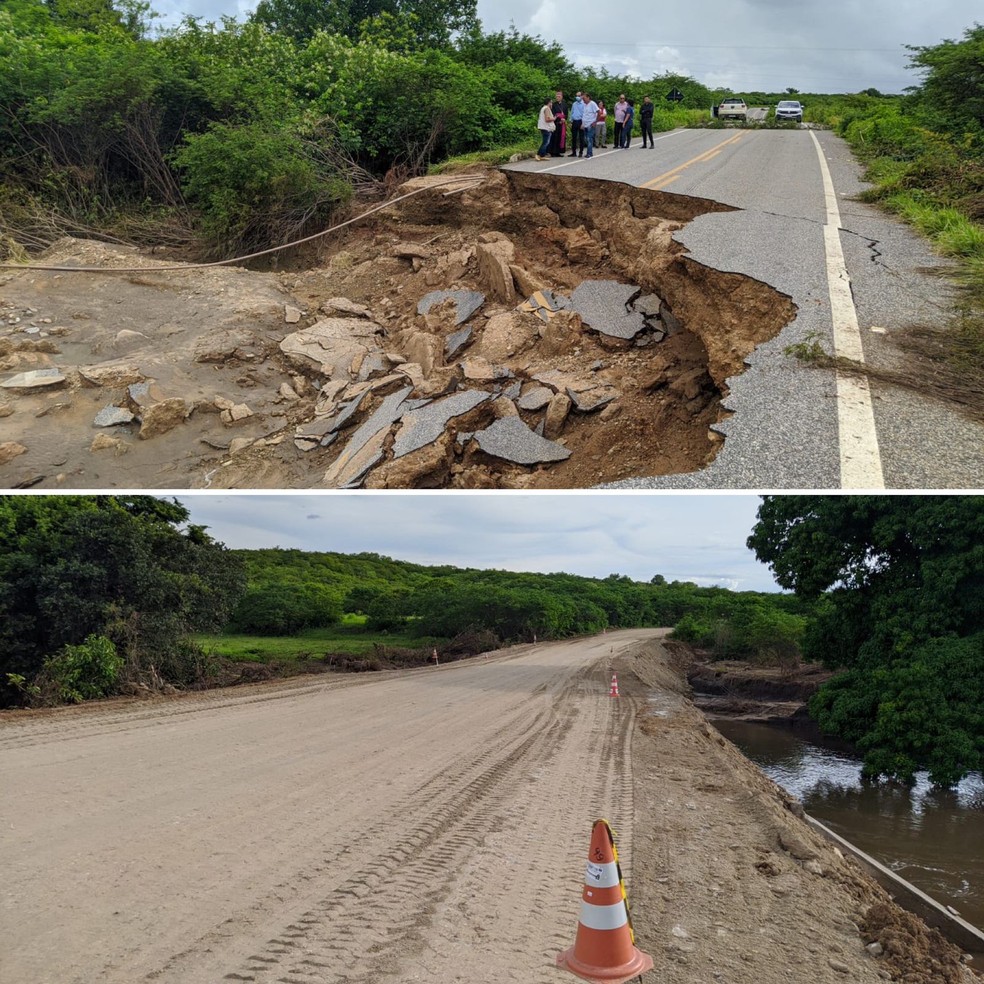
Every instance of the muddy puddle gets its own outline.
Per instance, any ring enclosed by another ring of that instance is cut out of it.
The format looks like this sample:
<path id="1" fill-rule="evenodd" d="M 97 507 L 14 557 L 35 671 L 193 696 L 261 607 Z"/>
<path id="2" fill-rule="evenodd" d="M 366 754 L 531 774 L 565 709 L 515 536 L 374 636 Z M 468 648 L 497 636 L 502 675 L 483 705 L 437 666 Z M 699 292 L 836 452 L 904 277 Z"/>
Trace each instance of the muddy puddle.
<path id="1" fill-rule="evenodd" d="M 727 378 L 742 372 L 744 359 L 793 317 L 792 303 L 764 283 L 696 265 L 671 236 L 701 213 L 729 210 L 715 203 L 583 178 L 489 172 L 453 194 L 421 178 L 403 190 L 427 189 L 332 241 L 302 270 L 283 273 L 221 268 L 155 272 L 161 261 L 126 248 L 75 240 L 58 242 L 39 262 L 141 268 L 123 275 L 22 272 L 0 275 L 0 482 L 4 487 L 285 488 L 577 488 L 630 477 L 691 471 L 710 463 L 724 440 L 716 431 Z"/>

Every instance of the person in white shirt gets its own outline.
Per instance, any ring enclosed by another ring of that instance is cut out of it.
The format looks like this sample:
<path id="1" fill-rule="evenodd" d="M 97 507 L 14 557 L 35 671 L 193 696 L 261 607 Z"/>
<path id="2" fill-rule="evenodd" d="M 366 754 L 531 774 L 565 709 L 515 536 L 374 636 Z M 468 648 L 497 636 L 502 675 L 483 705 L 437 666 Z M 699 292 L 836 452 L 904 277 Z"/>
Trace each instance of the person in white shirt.
<path id="1" fill-rule="evenodd" d="M 548 158 L 550 146 L 556 127 L 552 106 L 551 98 L 547 97 L 540 111 L 538 119 L 538 129 L 541 135 L 542 141 L 535 158 L 538 162 Z"/>
<path id="2" fill-rule="evenodd" d="M 591 158 L 593 154 L 595 131 L 595 126 L 598 116 L 598 106 L 591 98 L 589 94 L 585 92 L 582 96 L 583 110 L 581 132 L 583 136 L 587 158 Z"/>
<path id="3" fill-rule="evenodd" d="M 616 148 L 621 147 L 621 134 L 626 112 L 628 109 L 628 103 L 624 94 L 621 94 L 614 108 L 614 144 Z"/>

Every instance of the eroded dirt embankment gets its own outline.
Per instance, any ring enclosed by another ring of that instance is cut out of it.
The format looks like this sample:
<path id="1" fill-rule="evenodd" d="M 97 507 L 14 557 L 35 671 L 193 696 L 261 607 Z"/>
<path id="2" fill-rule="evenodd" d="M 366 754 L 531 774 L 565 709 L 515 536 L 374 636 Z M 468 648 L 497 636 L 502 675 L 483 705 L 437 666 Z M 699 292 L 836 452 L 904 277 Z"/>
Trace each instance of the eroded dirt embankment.
<path id="1" fill-rule="evenodd" d="M 693 471 L 711 461 L 720 446 L 721 396 L 754 347 L 775 335 L 794 313 L 789 299 L 751 278 L 713 271 L 690 260 L 671 235 L 698 214 L 728 209 L 715 203 L 583 178 L 554 179 L 538 175 L 484 171 L 474 183 L 449 195 L 419 179 L 426 191 L 329 242 L 304 271 L 277 275 L 228 268 L 154 273 L 159 261 L 126 249 L 73 240 L 59 242 L 41 260 L 71 265 L 136 266 L 141 272 L 119 276 L 24 271 L 0 277 L 0 484 L 10 487 L 578 488 L 629 476 Z"/>
<path id="2" fill-rule="evenodd" d="M 692 661 L 687 668 L 687 680 L 694 693 L 693 700 L 697 707 L 711 718 L 720 717 L 767 723 L 793 723 L 810 725 L 807 709 L 808 702 L 821 686 L 833 676 L 833 672 L 818 664 L 805 664 L 786 667 L 754 665 L 746 662 L 730 660 L 708 661 L 691 652 Z"/>
<path id="3" fill-rule="evenodd" d="M 653 695 L 650 716 L 642 720 L 632 747 L 635 782 L 635 856 L 629 893 L 639 938 L 659 942 L 664 959 L 659 979 L 667 984 L 691 984 L 695 981 L 729 981 L 762 984 L 792 981 L 827 982 L 896 980 L 910 984 L 968 984 L 979 979 L 970 970 L 961 951 L 913 915 L 899 908 L 876 882 L 801 819 L 802 808 L 725 740 L 690 702 L 685 677 L 689 656 L 663 657 L 658 649 L 645 645 L 629 657 L 615 660 L 620 682 L 638 697 Z"/>

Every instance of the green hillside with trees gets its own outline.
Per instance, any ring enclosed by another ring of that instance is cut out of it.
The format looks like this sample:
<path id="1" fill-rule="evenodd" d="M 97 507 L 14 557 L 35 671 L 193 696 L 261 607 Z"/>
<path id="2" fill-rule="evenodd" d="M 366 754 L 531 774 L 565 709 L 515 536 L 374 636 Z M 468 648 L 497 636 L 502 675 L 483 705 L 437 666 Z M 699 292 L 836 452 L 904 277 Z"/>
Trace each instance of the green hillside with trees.
<path id="1" fill-rule="evenodd" d="M 346 624 L 361 624 L 369 633 L 397 633 L 402 637 L 451 638 L 466 633 L 480 633 L 491 644 L 563 638 L 615 628 L 680 625 L 679 637 L 724 656 L 766 658 L 780 639 L 793 648 L 803 633 L 808 606 L 792 595 L 732 591 L 667 580 L 659 573 L 646 583 L 616 573 L 598 580 L 564 573 L 546 574 L 420 566 L 372 554 L 347 555 L 274 549 L 232 552 L 244 562 L 249 583 L 227 626 L 230 633 L 275 636 Z"/>
<path id="2" fill-rule="evenodd" d="M 423 666 L 435 647 L 443 660 L 464 658 L 507 644 L 569 638 L 617 628 L 675 626 L 675 636 L 714 658 L 742 659 L 786 669 L 806 658 L 839 671 L 812 701 L 811 712 L 824 730 L 854 743 L 864 753 L 866 773 L 910 780 L 917 769 L 928 769 L 934 782 L 947 787 L 984 764 L 984 499 L 972 496 L 765 496 L 747 544 L 789 593 L 738 592 L 653 576 L 644 582 L 615 573 L 603 578 L 417 565 L 380 556 L 276 549 L 231 551 L 192 523 L 184 505 L 148 496 L 0 496 L 0 707 L 75 702 L 126 692 L 212 686 L 266 677 L 276 672 L 359 670 Z"/>
<path id="3" fill-rule="evenodd" d="M 508 644 L 581 636 L 612 628 L 678 626 L 678 637 L 721 656 L 769 661 L 796 660 L 811 606 L 792 594 L 737 592 L 666 579 L 657 573 L 644 583 L 616 573 L 604 578 L 417 565 L 369 553 L 351 555 L 278 549 L 229 550 L 189 523 L 186 507 L 147 496 L 6 497 L 0 498 L 0 704 L 71 702 L 120 692 L 124 685 L 203 687 L 226 681 L 221 661 L 280 664 L 300 660 L 299 670 L 425 665 L 434 646 L 447 658 L 459 658 Z"/>

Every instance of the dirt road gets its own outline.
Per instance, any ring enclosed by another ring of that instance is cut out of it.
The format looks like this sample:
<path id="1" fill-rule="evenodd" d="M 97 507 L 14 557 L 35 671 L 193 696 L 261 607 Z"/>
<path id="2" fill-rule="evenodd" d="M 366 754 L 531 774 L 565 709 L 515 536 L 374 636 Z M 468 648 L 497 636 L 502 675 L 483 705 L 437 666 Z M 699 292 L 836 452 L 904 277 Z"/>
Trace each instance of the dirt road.
<path id="1" fill-rule="evenodd" d="M 681 694 L 685 688 L 653 630 L 633 630 L 577 641 L 515 648 L 485 659 L 399 673 L 312 679 L 143 703 L 134 702 L 0 719 L 0 979 L 21 984 L 254 981 L 259 982 L 558 982 L 553 956 L 573 942 L 590 824 L 605 815 L 617 830 L 640 945 L 653 954 L 662 981 L 876 981 L 889 974 L 884 960 L 870 957 L 858 929 L 863 910 L 888 898 L 804 827 L 772 785 L 711 730 Z M 964 981 L 958 955 L 938 948 L 912 964 L 919 969 L 932 958 L 952 976 L 909 976 L 906 981 Z M 608 697 L 611 665 L 618 668 L 622 697 Z"/>

